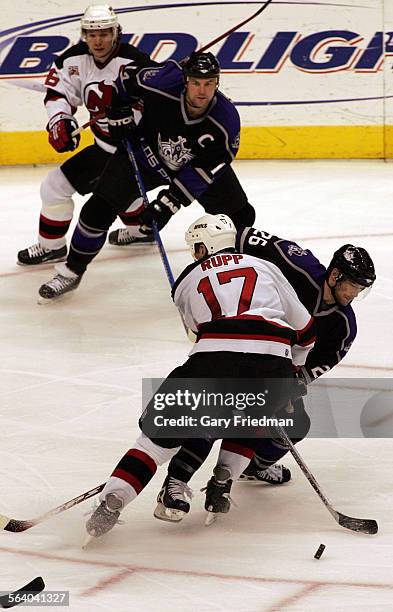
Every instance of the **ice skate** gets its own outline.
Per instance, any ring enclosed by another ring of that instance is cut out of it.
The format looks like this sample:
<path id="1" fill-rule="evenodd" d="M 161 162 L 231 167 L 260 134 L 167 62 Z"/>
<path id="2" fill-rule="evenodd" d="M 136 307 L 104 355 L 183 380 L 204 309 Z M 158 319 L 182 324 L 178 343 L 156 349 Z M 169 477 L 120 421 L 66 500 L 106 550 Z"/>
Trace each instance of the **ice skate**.
<path id="1" fill-rule="evenodd" d="M 230 491 L 232 486 L 231 473 L 229 469 L 223 466 L 216 466 L 213 471 L 213 476 L 209 481 L 205 489 L 201 489 L 206 492 L 205 509 L 208 513 L 205 522 L 205 527 L 210 525 L 215 521 L 217 513 L 228 513 L 231 505 Z"/>
<path id="2" fill-rule="evenodd" d="M 65 246 L 55 250 L 46 249 L 38 243 L 35 244 L 17 253 L 17 264 L 27 266 L 36 266 L 44 264 L 60 262 L 65 261 L 67 257 L 67 247 Z"/>
<path id="3" fill-rule="evenodd" d="M 249 465 L 240 476 L 238 480 L 240 482 L 264 482 L 273 485 L 280 485 L 288 482 L 291 478 L 291 471 L 286 467 L 279 464 L 275 464 L 267 468 L 263 469 L 253 460 L 252 460 Z"/>
<path id="4" fill-rule="evenodd" d="M 87 539 L 85 541 L 84 548 L 92 538 L 100 537 L 110 531 L 118 522 L 119 515 L 124 505 L 123 500 L 115 493 L 108 493 L 105 498 L 101 503 L 94 511 L 92 515 L 86 523 L 86 528 L 88 535 Z"/>
<path id="5" fill-rule="evenodd" d="M 151 229 L 142 229 L 139 227 L 130 226 L 109 232 L 109 239 L 108 237 L 109 244 L 117 246 L 147 246 L 155 244 L 154 236 Z"/>
<path id="6" fill-rule="evenodd" d="M 187 484 L 170 476 L 167 476 L 157 497 L 157 505 L 154 511 L 154 516 L 158 519 L 170 522 L 179 522 L 183 519 L 184 515 L 188 513 L 190 509 L 190 502 L 192 498 L 192 491 Z"/>
<path id="7" fill-rule="evenodd" d="M 39 290 L 38 304 L 44 304 L 49 303 L 57 300 L 62 297 L 67 293 L 74 290 L 78 287 L 83 275 L 78 275 L 70 270 L 65 264 L 61 264 L 55 267 L 57 273 L 53 278 L 53 279 L 42 285 Z"/>

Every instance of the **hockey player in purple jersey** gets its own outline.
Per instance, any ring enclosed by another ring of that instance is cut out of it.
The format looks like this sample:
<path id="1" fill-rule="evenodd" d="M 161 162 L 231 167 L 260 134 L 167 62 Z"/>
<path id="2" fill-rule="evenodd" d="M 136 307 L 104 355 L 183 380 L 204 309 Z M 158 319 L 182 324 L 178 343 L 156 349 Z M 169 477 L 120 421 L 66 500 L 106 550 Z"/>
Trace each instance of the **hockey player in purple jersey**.
<path id="1" fill-rule="evenodd" d="M 239 233 L 237 246 L 240 251 L 262 258 L 276 264 L 296 291 L 299 299 L 315 319 L 317 335 L 315 345 L 308 355 L 305 365 L 299 369 L 297 376 L 306 386 L 336 366 L 348 353 L 356 337 L 357 332 L 356 317 L 351 304 L 354 299 L 365 296 L 369 291 L 376 278 L 374 264 L 368 253 L 364 248 L 346 244 L 336 250 L 327 269 L 319 262 L 310 250 L 305 250 L 292 241 L 284 240 L 252 228 Z M 250 465 L 240 479 L 245 480 L 264 480 L 264 470 L 268 470 L 272 476 L 277 475 L 276 483 L 290 478 L 289 469 L 273 466 L 287 451 L 279 440 L 263 439 Z"/>
<path id="2" fill-rule="evenodd" d="M 182 206 L 187 206 L 197 199 L 209 213 L 226 213 L 239 228 L 252 224 L 256 215 L 230 166 L 239 148 L 240 120 L 235 105 L 218 90 L 220 67 L 212 53 L 194 53 L 182 67 L 172 59 L 159 66 L 155 65 L 139 70 L 133 65 L 124 66 L 117 81 L 111 108 L 108 112 L 109 128 L 112 138 L 119 144 L 118 149 L 108 163 L 91 198 L 83 206 L 77 226 L 73 235 L 67 263 L 57 267 L 56 277 L 43 285 L 39 291 L 41 303 L 52 300 L 77 287 L 88 265 L 102 248 L 109 228 L 118 215 L 143 204 L 139 189 L 125 149 L 122 145 L 124 138 L 131 140 L 144 184 L 147 191 L 160 186 L 164 187 L 155 200 L 139 216 L 140 223 L 125 240 L 122 230 L 111 235 L 111 243 L 153 243 L 152 224 L 155 220 L 159 231 Z M 143 103 L 143 113 L 139 126 L 135 125 L 132 109 L 133 102 L 140 99 Z"/>
<path id="3" fill-rule="evenodd" d="M 355 314 L 351 302 L 360 295 L 365 295 L 376 279 L 374 265 L 370 256 L 364 248 L 346 244 L 335 252 L 327 270 L 319 261 L 310 250 L 305 250 L 294 242 L 285 240 L 253 228 L 247 228 L 242 232 L 238 232 L 237 245 L 239 251 L 270 261 L 277 265 L 295 290 L 301 302 L 316 319 L 317 329 L 317 342 L 308 356 L 306 364 L 301 371 L 301 375 L 308 384 L 338 364 L 348 352 L 356 336 L 357 331 Z"/>
<path id="4" fill-rule="evenodd" d="M 245 220 L 255 214 L 243 195 L 230 165 L 237 153 L 239 145 L 240 127 L 239 116 L 233 104 L 218 90 L 220 71 L 219 63 L 211 53 L 194 53 L 182 68 L 174 61 L 167 62 L 162 68 L 154 70 L 141 70 L 138 74 L 126 67 L 120 79 L 118 95 L 119 101 L 125 93 L 128 99 L 140 95 L 144 101 L 144 113 L 140 127 L 146 142 L 142 144 L 142 154 L 136 156 L 142 168 L 154 167 L 156 172 L 171 181 L 170 188 L 159 194 L 157 201 L 142 214 L 140 227 L 117 230 L 110 234 L 109 241 L 118 245 L 135 244 L 153 240 L 151 225 L 153 219 L 160 230 L 181 205 L 188 205 L 197 198 L 209 213 L 223 212 L 231 217 L 237 227 L 244 226 Z M 157 104 L 164 114 L 160 117 L 157 112 Z"/>
<path id="5" fill-rule="evenodd" d="M 294 289 L 300 301 L 314 317 L 316 326 L 316 341 L 304 364 L 297 372 L 299 384 L 304 386 L 304 396 L 307 392 L 306 387 L 320 376 L 335 367 L 347 354 L 356 336 L 357 331 L 355 314 L 351 304 L 353 299 L 368 292 L 376 278 L 373 262 L 365 249 L 348 244 L 344 245 L 335 252 L 327 270 L 309 250 L 305 250 L 296 243 L 253 228 L 247 228 L 237 233 L 236 250 L 268 261 L 277 266 Z M 184 494 L 188 482 L 207 457 L 211 447 L 206 441 L 187 440 L 180 451 L 173 458 L 168 467 L 168 473 L 158 497 L 158 502 L 154 515 L 159 519 L 178 522 L 189 510 L 189 503 Z M 260 438 L 254 457 L 241 476 L 239 480 L 264 482 L 270 484 L 283 484 L 291 479 L 290 469 L 276 463 L 289 451 L 279 439 Z M 310 422 L 306 412 L 302 410 L 305 436 L 310 426 Z M 234 446 L 222 441 L 223 452 L 233 452 Z M 295 409 L 304 407 L 301 399 L 295 403 Z M 209 488 L 213 491 L 216 484 L 213 479 Z M 217 504 L 222 503 L 219 496 Z M 230 504 L 224 504 L 228 510 Z M 225 490 L 225 484 L 220 489 Z"/>

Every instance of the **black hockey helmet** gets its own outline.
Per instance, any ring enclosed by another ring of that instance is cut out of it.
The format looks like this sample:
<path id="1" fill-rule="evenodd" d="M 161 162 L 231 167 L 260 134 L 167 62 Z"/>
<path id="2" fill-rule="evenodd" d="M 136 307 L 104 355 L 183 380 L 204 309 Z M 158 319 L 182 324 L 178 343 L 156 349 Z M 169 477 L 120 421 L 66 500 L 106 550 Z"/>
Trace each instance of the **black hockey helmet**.
<path id="1" fill-rule="evenodd" d="M 371 287 L 376 278 L 375 270 L 373 262 L 369 254 L 364 248 L 354 246 L 350 244 L 345 244 L 336 251 L 328 267 L 327 273 L 328 277 L 333 268 L 337 268 L 340 272 L 336 282 L 339 282 L 348 279 L 365 287 Z"/>
<path id="2" fill-rule="evenodd" d="M 210 53 L 193 52 L 183 66 L 183 70 L 186 80 L 188 77 L 205 78 L 211 78 L 215 77 L 219 80 L 220 70 L 220 64 L 214 55 Z"/>

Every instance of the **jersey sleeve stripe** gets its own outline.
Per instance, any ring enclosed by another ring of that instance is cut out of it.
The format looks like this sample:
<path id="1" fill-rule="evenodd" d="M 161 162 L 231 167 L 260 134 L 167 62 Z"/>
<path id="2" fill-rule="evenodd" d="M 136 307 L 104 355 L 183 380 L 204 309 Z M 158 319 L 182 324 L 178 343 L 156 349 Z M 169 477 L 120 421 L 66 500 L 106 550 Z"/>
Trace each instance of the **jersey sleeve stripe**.
<path id="1" fill-rule="evenodd" d="M 194 168 L 196 172 L 202 177 L 205 182 L 209 185 L 213 183 L 213 179 L 209 176 L 207 172 L 205 172 L 202 168 L 196 167 Z"/>
<path id="2" fill-rule="evenodd" d="M 173 181 L 173 182 L 180 191 L 186 196 L 190 203 L 192 203 L 196 198 L 186 187 L 179 179 L 175 177 Z"/>

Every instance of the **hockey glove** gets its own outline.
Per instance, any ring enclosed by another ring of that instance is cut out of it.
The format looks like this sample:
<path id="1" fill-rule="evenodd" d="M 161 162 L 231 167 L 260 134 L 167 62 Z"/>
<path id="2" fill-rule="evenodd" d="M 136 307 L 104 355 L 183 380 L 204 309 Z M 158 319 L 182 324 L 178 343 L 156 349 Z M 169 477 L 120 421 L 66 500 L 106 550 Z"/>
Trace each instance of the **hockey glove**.
<path id="1" fill-rule="evenodd" d="M 141 225 L 151 227 L 153 222 L 155 222 L 159 231 L 164 227 L 172 216 L 174 214 L 180 209 L 181 205 L 180 201 L 171 192 L 169 188 L 160 192 L 157 197 L 141 214 L 139 218 Z"/>
<path id="2" fill-rule="evenodd" d="M 58 113 L 48 122 L 47 129 L 49 133 L 48 139 L 51 146 L 59 153 L 75 150 L 78 146 L 80 141 L 80 135 L 72 136 L 73 131 L 78 128 L 78 124 L 72 115 L 62 113 Z"/>
<path id="3" fill-rule="evenodd" d="M 110 137 L 115 145 L 119 145 L 125 138 L 133 143 L 136 141 L 136 124 L 134 118 L 133 112 L 130 106 L 126 105 L 127 106 L 113 106 L 107 107 L 106 112 Z"/>
<path id="4" fill-rule="evenodd" d="M 296 402 L 299 399 L 307 395 L 308 391 L 307 390 L 307 383 L 305 379 L 300 370 L 295 374 L 294 386 L 293 389 L 293 394 L 291 398 L 292 402 Z"/>

